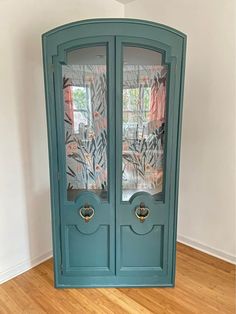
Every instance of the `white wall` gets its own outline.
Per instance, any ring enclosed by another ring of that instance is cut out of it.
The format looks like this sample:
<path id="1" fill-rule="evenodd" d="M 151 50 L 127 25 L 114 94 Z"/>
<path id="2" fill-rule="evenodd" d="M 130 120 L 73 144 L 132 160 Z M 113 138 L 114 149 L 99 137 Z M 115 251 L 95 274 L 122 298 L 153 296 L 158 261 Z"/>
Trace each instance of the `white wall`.
<path id="1" fill-rule="evenodd" d="M 151 20 L 171 26 L 180 30 L 188 35 L 186 76 L 181 157 L 180 186 L 178 233 L 179 240 L 197 247 L 210 253 L 232 261 L 236 261 L 236 248 L 235 241 L 236 237 L 235 214 L 236 206 L 235 201 L 236 185 L 235 170 L 236 160 L 235 152 L 236 134 L 235 119 L 236 115 L 235 106 L 236 73 L 235 62 L 236 58 L 235 35 L 236 26 L 235 7 L 235 0 L 200 0 L 196 1 L 184 0 L 137 0 L 125 5 L 125 17 L 137 18 Z"/>
<path id="2" fill-rule="evenodd" d="M 105 17 L 122 17 L 124 13 L 124 6 L 113 0 L 70 0 L 66 1 L 56 0 L 20 0 L 0 0 L 0 49 L 1 53 L 0 62 L 0 207 L 0 282 L 23 271 L 51 255 L 51 234 L 50 211 L 49 178 L 47 140 L 45 103 L 44 94 L 41 46 L 41 34 L 57 26 L 73 21 L 90 18 Z"/>

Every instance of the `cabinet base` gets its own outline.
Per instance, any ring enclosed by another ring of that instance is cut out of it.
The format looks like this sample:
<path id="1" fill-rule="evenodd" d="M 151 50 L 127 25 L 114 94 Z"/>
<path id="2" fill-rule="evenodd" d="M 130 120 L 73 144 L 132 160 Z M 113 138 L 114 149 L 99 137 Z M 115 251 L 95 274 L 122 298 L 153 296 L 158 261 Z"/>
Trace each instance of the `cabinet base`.
<path id="1" fill-rule="evenodd" d="M 169 280 L 165 277 L 161 278 L 151 278 L 143 277 L 139 278 L 129 277 L 111 277 L 107 278 L 101 277 L 79 277 L 81 278 L 75 277 L 67 277 L 63 276 L 59 279 L 55 279 L 55 288 L 100 288 L 105 287 L 103 288 L 128 287 L 174 287 L 175 285 L 174 280 Z"/>

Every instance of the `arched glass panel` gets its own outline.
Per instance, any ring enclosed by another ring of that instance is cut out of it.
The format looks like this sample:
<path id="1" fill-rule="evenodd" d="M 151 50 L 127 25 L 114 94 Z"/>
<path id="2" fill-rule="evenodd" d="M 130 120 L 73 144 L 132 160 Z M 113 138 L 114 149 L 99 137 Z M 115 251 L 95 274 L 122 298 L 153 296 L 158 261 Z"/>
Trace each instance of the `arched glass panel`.
<path id="1" fill-rule="evenodd" d="M 123 126 L 122 130 L 123 134 L 122 141 L 122 200 L 127 202 L 134 193 L 141 191 L 147 191 L 157 199 L 162 199 L 163 183 L 164 159 L 164 137 L 166 117 L 166 98 L 167 76 L 167 66 L 163 65 L 162 54 L 156 51 L 132 46 L 123 46 Z"/>
<path id="2" fill-rule="evenodd" d="M 103 199 L 107 199 L 107 79 L 106 56 L 106 46 L 97 46 L 73 50 L 67 54 L 67 64 L 62 66 L 64 105 L 64 121 L 65 131 L 66 163 L 67 193 L 68 200 L 74 200 L 79 193 L 86 190 L 93 191 Z"/>

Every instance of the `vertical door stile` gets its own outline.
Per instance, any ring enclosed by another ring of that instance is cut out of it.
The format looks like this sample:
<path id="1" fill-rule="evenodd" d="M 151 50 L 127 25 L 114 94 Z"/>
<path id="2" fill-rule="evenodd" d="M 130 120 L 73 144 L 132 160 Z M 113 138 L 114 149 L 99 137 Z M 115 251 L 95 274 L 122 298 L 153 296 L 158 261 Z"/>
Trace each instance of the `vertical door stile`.
<path id="1" fill-rule="evenodd" d="M 60 253 L 59 256 L 58 266 L 59 272 L 59 277 L 63 272 L 63 265 L 65 265 L 63 251 L 63 246 L 62 227 L 63 223 L 62 214 L 62 210 L 61 212 L 63 201 L 63 188 L 62 190 L 63 185 L 62 180 L 59 180 L 61 177 L 60 173 L 63 166 L 61 157 L 62 157 L 60 149 L 61 145 L 60 146 L 61 128 L 61 123 L 60 125 L 61 117 L 60 115 L 61 111 L 61 91 L 60 78 L 61 70 L 60 65 L 58 60 L 58 56 L 53 56 L 52 61 L 52 65 L 51 70 L 52 68 L 53 86 L 54 100 L 57 105 L 54 107 L 55 111 L 55 122 L 56 126 L 55 130 L 56 134 L 57 158 L 57 164 L 58 168 L 56 170 L 57 177 L 58 197 L 58 216 L 59 224 L 58 229 L 59 227 L 58 233 L 59 243 L 57 243 L 57 248 Z M 58 273 L 54 274 L 57 278 Z"/>
<path id="2" fill-rule="evenodd" d="M 116 229 L 116 244 L 115 242 L 116 250 L 116 275 L 120 274 L 119 273 L 120 263 L 120 255 L 121 251 L 120 244 L 120 211 L 121 191 L 120 187 L 121 179 L 122 174 L 120 164 L 121 166 L 121 124 L 122 126 L 121 113 L 122 103 L 121 99 L 122 67 L 122 54 L 120 42 L 118 36 L 115 36 L 115 104 L 116 116 L 115 125 L 116 139 L 115 137 L 116 143 L 116 159 L 115 168 L 116 174 L 115 179 L 116 177 L 115 184 L 115 207 L 116 219 L 115 223 Z"/>
<path id="3" fill-rule="evenodd" d="M 108 87 L 107 91 L 108 99 L 108 129 L 109 139 L 108 152 L 109 182 L 108 181 L 109 189 L 109 198 L 110 206 L 111 224 L 112 230 L 110 230 L 110 245 L 111 251 L 110 253 L 112 261 L 112 274 L 116 274 L 116 220 L 116 204 L 115 202 L 116 198 L 115 187 L 116 183 L 115 181 L 116 175 L 116 171 L 115 167 L 116 163 L 116 136 L 115 132 L 116 128 L 116 108 L 115 103 L 116 99 L 115 90 L 115 77 L 116 73 L 115 64 L 115 39 L 113 35 L 109 40 L 108 47 L 107 45 L 108 57 L 107 67 L 108 69 Z"/>

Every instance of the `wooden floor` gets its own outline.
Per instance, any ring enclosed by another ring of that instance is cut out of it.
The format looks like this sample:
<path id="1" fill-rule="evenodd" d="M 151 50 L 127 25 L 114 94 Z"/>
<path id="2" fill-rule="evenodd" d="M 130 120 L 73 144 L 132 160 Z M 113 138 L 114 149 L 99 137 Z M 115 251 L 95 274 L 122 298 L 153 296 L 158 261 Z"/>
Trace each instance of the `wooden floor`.
<path id="1" fill-rule="evenodd" d="M 177 252 L 177 265 L 176 288 L 121 288 L 117 289 L 113 288 L 105 289 L 72 289 L 58 290 L 53 287 L 53 279 L 52 260 L 49 260 L 21 275 L 5 283 L 0 286 L 0 313 L 93 313 L 196 313 L 218 313 L 222 314 L 235 313 L 235 266 L 226 262 L 220 260 L 178 243 Z"/>

